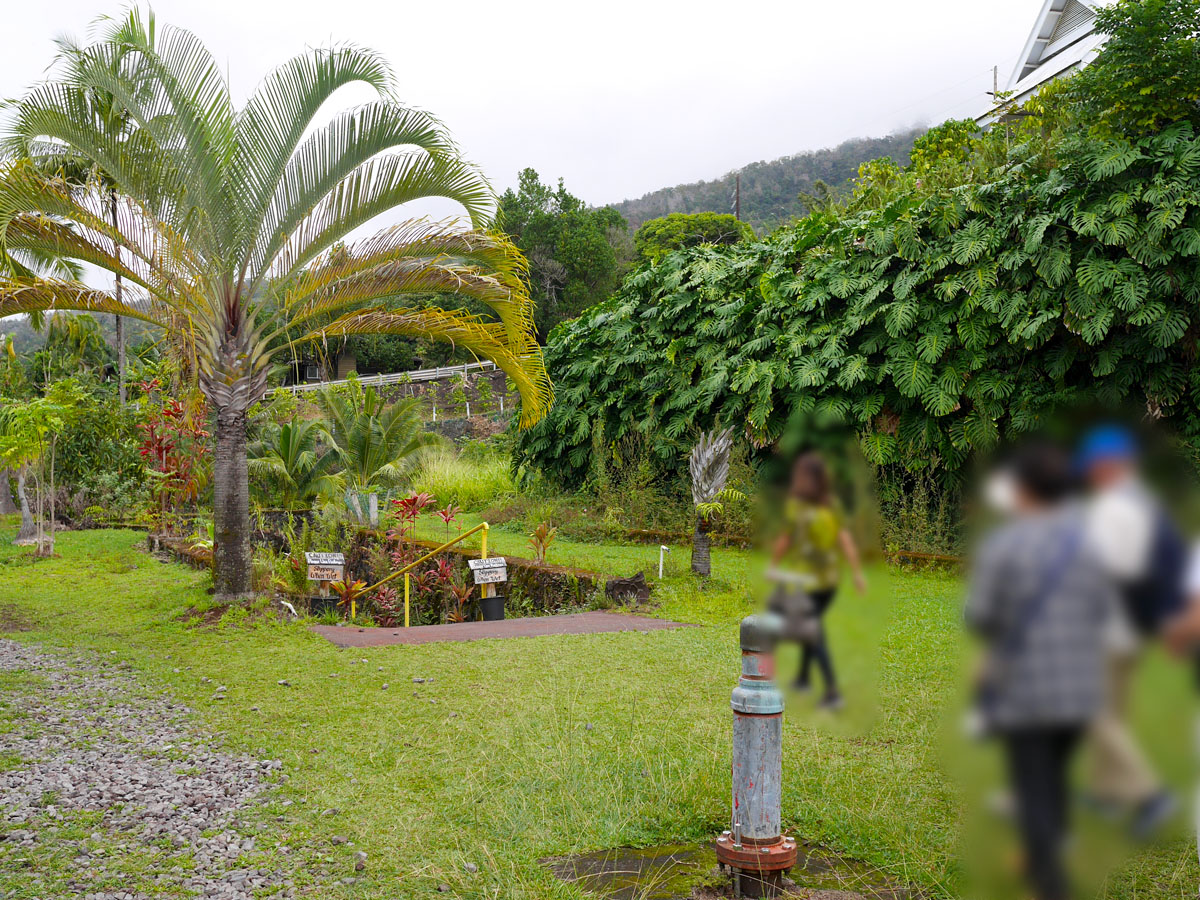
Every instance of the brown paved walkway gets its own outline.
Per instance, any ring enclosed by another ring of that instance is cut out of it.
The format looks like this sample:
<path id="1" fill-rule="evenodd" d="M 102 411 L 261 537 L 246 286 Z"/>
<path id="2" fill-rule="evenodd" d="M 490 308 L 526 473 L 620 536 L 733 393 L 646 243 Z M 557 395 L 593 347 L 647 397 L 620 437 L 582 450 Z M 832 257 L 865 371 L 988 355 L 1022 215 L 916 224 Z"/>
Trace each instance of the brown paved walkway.
<path id="1" fill-rule="evenodd" d="M 552 635 L 604 633 L 631 631 L 644 632 L 689 627 L 682 623 L 627 614 L 596 611 L 575 614 L 512 619 L 490 622 L 473 622 L 390 629 L 335 626 L 312 626 L 311 630 L 341 647 L 359 647 L 455 641 L 468 641 L 491 638 L 507 638 Z"/>

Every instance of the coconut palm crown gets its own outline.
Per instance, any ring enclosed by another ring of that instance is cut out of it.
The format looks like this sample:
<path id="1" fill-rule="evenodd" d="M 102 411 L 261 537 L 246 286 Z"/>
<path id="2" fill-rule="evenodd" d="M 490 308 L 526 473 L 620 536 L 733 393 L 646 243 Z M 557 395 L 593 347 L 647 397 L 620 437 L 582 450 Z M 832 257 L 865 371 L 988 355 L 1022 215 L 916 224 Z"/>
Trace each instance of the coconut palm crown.
<path id="1" fill-rule="evenodd" d="M 522 256 L 506 238 L 483 230 L 494 212 L 494 194 L 478 170 L 463 160 L 437 119 L 396 101 L 390 69 L 376 53 L 349 45 L 304 52 L 268 74 L 241 109 L 234 108 L 225 77 L 201 42 L 187 30 L 163 26 L 136 9 L 105 24 L 95 39 L 60 60 L 60 67 L 13 106 L 6 134 L 7 162 L 0 174 L 0 259 L 47 256 L 92 265 L 122 278 L 123 294 L 10 266 L 0 274 L 0 316 L 65 309 L 110 313 L 158 323 L 190 348 L 198 381 L 215 414 L 215 565 L 217 594 L 230 597 L 250 589 L 250 562 L 246 438 L 247 409 L 263 393 L 273 350 L 293 343 L 366 332 L 420 335 L 452 342 L 497 363 L 522 395 L 521 425 L 541 418 L 553 397 L 536 339 Z M 358 228 L 410 201 L 432 197 L 448 198 L 461 204 L 470 223 L 410 221 L 356 241 Z M 376 98 L 315 126 L 316 114 L 339 88 L 353 82 L 373 87 Z M 56 173 L 54 161 L 88 160 L 104 177 L 103 189 Z M 478 302 L 485 315 L 402 300 L 413 295 L 458 295 Z M 95 94 L 110 97 L 122 115 L 104 118 L 89 114 Z M 109 205 L 113 192 L 119 198 L 115 217 Z"/>

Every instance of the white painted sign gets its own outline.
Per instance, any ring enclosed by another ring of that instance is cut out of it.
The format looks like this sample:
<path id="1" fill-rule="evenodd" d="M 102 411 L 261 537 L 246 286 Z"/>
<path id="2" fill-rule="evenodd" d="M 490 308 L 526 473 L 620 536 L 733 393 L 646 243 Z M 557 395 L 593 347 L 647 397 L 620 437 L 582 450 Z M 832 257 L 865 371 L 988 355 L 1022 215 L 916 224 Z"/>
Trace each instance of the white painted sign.
<path id="1" fill-rule="evenodd" d="M 345 562 L 343 553 L 307 552 L 305 554 L 308 567 L 308 579 L 317 582 L 340 581 L 344 576 Z"/>
<path id="2" fill-rule="evenodd" d="M 506 559 L 503 557 L 490 557 L 485 559 L 474 559 L 468 560 L 468 565 L 471 570 L 487 569 L 492 568 L 506 568 Z"/>
<path id="3" fill-rule="evenodd" d="M 506 558 L 502 557 L 491 557 L 486 559 L 477 559 L 469 560 L 468 564 L 474 575 L 474 584 L 479 585 L 507 582 Z"/>

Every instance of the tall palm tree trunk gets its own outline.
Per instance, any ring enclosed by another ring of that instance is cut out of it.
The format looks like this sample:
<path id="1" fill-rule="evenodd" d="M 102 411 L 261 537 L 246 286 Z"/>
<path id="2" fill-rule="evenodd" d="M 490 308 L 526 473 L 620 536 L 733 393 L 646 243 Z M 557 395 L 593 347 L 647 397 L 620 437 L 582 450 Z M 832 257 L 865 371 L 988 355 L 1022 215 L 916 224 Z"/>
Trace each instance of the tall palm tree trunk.
<path id="1" fill-rule="evenodd" d="M 123 409 L 126 405 L 127 399 L 126 376 L 126 354 L 124 317 L 117 315 L 115 317 L 117 350 L 118 356 L 118 381 L 119 403 Z M 117 276 L 116 294 L 119 299 L 121 295 L 121 278 Z"/>
<path id="2" fill-rule="evenodd" d="M 251 591 L 251 560 L 247 450 L 247 413 L 235 406 L 218 409 L 216 419 L 216 449 L 214 459 L 214 567 L 215 593 L 218 598 L 227 600 L 246 595 Z"/>
<path id="3" fill-rule="evenodd" d="M 707 525 L 702 517 L 698 516 L 693 537 L 693 544 L 691 562 L 691 571 L 707 578 L 711 573 L 711 541 Z"/>
<path id="4" fill-rule="evenodd" d="M 124 408 L 126 404 L 126 353 L 123 316 L 114 315 L 115 323 L 115 337 L 117 346 L 118 362 L 118 390 L 120 408 Z M 110 194 L 110 216 L 114 231 L 118 230 L 118 212 L 116 191 L 112 190 Z M 121 276 L 118 272 L 115 276 L 115 298 L 119 304 L 123 301 L 123 285 Z M 113 245 L 115 258 L 120 262 L 121 256 L 120 246 L 114 238 Z"/>

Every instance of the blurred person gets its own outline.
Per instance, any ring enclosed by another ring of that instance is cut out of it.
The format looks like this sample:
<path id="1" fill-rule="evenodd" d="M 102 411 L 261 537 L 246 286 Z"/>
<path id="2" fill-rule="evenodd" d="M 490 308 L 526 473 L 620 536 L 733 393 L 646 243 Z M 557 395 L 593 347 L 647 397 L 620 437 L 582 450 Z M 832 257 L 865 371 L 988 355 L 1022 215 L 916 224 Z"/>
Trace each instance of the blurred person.
<path id="1" fill-rule="evenodd" d="M 1070 497 L 1074 486 L 1069 453 L 1055 444 L 1035 443 L 1020 447 L 1006 467 L 1002 493 L 1010 519 L 984 538 L 973 565 L 965 617 L 968 626 L 982 637 L 986 647 L 975 710 L 987 733 L 1002 741 L 1024 851 L 1026 875 L 1037 900 L 1063 900 L 1069 893 L 1062 852 L 1068 825 L 1068 766 L 1083 734 L 1103 705 L 1104 624 L 1116 599 L 1111 581 L 1097 564 L 1084 537 L 1085 511 Z"/>
<path id="2" fill-rule="evenodd" d="M 1200 544 L 1192 547 L 1184 577 L 1185 606 L 1171 621 L 1164 630 L 1167 645 L 1176 655 L 1192 657 L 1194 663 L 1200 663 L 1200 656 L 1196 655 L 1200 648 Z M 1195 800 L 1197 855 L 1200 859 L 1200 789 L 1198 787 Z M 1196 727 L 1197 740 L 1200 747 L 1200 721 Z M 1197 667 L 1197 677 L 1200 684 L 1200 666 Z"/>
<path id="3" fill-rule="evenodd" d="M 1117 425 L 1101 425 L 1088 432 L 1079 446 L 1077 465 L 1091 493 L 1087 513 L 1086 539 L 1102 567 L 1114 581 L 1122 602 L 1115 605 L 1106 626 L 1106 704 L 1092 726 L 1088 739 L 1091 762 L 1087 800 L 1101 811 L 1133 813 L 1132 830 L 1136 837 L 1147 838 L 1174 814 L 1177 801 L 1164 787 L 1128 726 L 1129 693 L 1145 638 L 1157 634 L 1184 606 L 1182 586 L 1187 549 L 1173 522 L 1143 480 L 1137 440 L 1129 430 Z"/>
<path id="4" fill-rule="evenodd" d="M 820 707 L 832 710 L 842 709 L 844 702 L 838 686 L 823 619 L 832 604 L 841 581 L 844 561 L 850 566 L 856 588 L 860 592 L 866 591 L 866 581 L 858 549 L 835 501 L 831 475 L 822 456 L 814 451 L 799 455 L 792 466 L 790 484 L 783 511 L 785 529 L 775 542 L 770 577 L 780 582 L 770 605 L 785 619 L 785 636 L 800 643 L 801 654 L 795 689 L 810 690 L 813 664 L 820 669 L 825 689 Z"/>

